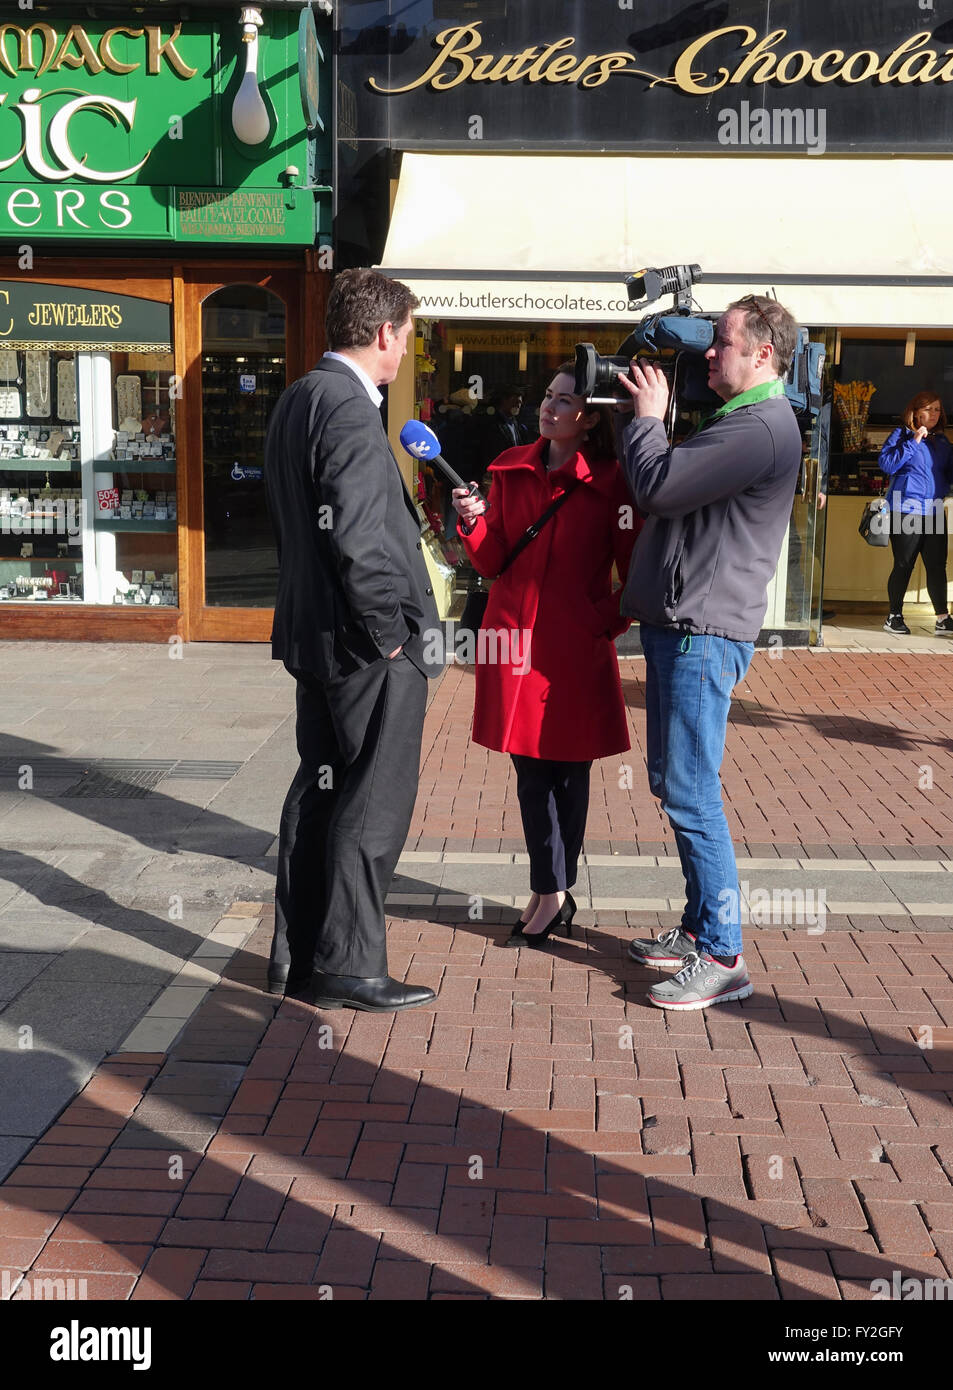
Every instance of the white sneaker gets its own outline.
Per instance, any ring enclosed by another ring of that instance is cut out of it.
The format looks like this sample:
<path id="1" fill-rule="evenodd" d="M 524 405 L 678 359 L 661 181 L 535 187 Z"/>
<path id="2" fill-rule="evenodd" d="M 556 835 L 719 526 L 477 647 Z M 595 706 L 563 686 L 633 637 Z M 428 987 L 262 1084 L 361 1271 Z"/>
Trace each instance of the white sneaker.
<path id="1" fill-rule="evenodd" d="M 713 1004 L 743 999 L 751 995 L 753 990 L 743 958 L 740 954 L 732 967 L 723 966 L 706 953 L 692 953 L 681 970 L 671 978 L 654 985 L 648 994 L 649 1001 L 659 1007 L 685 1011 L 703 1009 Z"/>

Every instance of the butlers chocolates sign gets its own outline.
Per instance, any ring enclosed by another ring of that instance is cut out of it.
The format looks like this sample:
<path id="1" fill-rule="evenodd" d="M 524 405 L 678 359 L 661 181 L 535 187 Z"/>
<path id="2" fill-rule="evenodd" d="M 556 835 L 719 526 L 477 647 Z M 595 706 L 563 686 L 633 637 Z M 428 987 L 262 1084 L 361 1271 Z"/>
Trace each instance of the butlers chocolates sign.
<path id="1" fill-rule="evenodd" d="M 945 153 L 953 148 L 953 0 L 696 0 L 587 0 L 583 3 L 500 0 L 435 0 L 432 6 L 407 7 L 403 0 L 386 0 L 368 21 L 369 5 L 344 3 L 339 56 L 339 108 L 348 118 L 339 135 L 343 148 L 357 149 L 361 140 L 402 148 L 587 149 L 777 153 Z M 415 24 L 420 13 L 436 16 Z"/>

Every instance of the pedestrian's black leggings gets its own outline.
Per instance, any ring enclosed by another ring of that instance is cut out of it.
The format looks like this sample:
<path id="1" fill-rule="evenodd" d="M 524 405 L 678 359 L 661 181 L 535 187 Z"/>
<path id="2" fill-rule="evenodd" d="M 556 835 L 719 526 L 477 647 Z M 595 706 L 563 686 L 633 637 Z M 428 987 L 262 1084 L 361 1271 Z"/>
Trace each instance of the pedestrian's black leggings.
<path id="1" fill-rule="evenodd" d="M 530 884 L 532 891 L 541 895 L 570 889 L 576 883 L 578 858 L 582 848 L 588 811 L 591 761 L 561 762 L 511 754 L 517 777 L 517 790 L 530 864 Z"/>
<path id="2" fill-rule="evenodd" d="M 890 614 L 902 613 L 904 596 L 918 555 L 922 554 L 928 591 L 936 614 L 947 613 L 947 576 L 946 572 L 948 540 L 942 515 L 938 517 L 931 512 L 925 518 L 893 512 L 890 538 L 895 563 L 888 580 L 888 595 Z"/>

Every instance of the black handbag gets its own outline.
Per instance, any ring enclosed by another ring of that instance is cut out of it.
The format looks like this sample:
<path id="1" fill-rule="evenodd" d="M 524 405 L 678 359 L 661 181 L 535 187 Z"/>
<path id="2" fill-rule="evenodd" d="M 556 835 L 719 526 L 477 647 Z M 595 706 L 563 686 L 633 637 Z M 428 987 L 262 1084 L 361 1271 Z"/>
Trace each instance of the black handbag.
<path id="1" fill-rule="evenodd" d="M 876 547 L 884 547 L 889 544 L 890 528 L 890 513 L 886 498 L 882 495 L 872 499 L 865 504 L 858 531 L 867 544 Z"/>
<path id="2" fill-rule="evenodd" d="M 505 559 L 499 571 L 500 576 L 507 569 L 539 533 L 567 500 L 578 484 L 574 482 L 524 533 Z M 489 598 L 489 591 L 481 587 L 469 592 L 460 618 L 457 625 L 457 632 L 466 631 L 476 634 L 482 626 Z"/>
<path id="3" fill-rule="evenodd" d="M 481 587 L 468 592 L 461 616 L 457 623 L 457 632 L 465 631 L 475 633 L 479 631 L 483 623 L 489 596 L 488 590 Z"/>

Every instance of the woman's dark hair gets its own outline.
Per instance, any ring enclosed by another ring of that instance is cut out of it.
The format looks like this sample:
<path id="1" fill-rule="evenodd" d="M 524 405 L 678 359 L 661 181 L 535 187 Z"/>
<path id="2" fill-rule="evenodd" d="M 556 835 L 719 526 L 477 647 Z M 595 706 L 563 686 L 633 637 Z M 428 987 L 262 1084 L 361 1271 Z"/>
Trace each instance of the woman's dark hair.
<path id="1" fill-rule="evenodd" d="M 326 336 L 330 350 L 365 347 L 371 345 L 380 327 L 389 322 L 396 328 L 401 328 L 420 302 L 407 286 L 368 268 L 346 269 L 335 280 L 329 296 L 326 318 Z"/>
<path id="2" fill-rule="evenodd" d="M 902 419 L 905 426 L 913 432 L 917 428 L 914 422 L 917 413 L 922 409 L 936 402 L 940 404 L 940 415 L 935 430 L 945 430 L 947 425 L 945 411 L 941 400 L 935 391 L 924 390 L 917 393 L 907 404 L 902 414 Z"/>
<path id="3" fill-rule="evenodd" d="M 612 410 L 609 406 L 590 404 L 587 408 L 587 413 L 598 412 L 599 420 L 587 433 L 587 441 L 594 451 L 597 457 L 616 459 L 616 445 Z M 567 361 L 559 365 L 554 371 L 553 376 L 566 374 L 575 380 L 575 363 Z"/>

